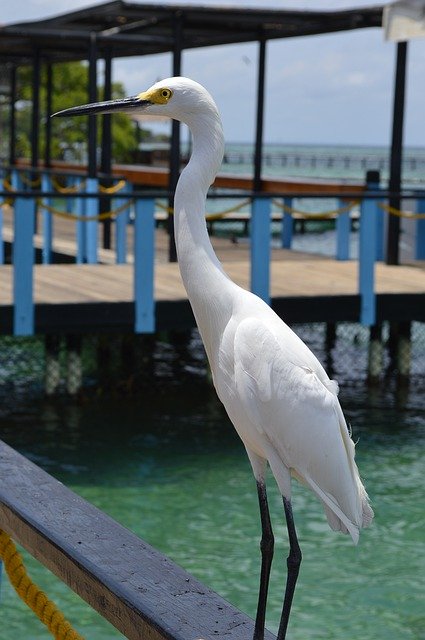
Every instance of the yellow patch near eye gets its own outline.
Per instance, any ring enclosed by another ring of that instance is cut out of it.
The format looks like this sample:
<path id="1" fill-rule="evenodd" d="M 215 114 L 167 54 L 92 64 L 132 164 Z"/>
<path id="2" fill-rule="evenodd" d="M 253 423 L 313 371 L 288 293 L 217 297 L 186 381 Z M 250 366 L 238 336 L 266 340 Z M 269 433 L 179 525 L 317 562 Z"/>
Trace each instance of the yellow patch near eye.
<path id="1" fill-rule="evenodd" d="M 161 87 L 153 90 L 148 90 L 137 95 L 140 100 L 147 100 L 154 104 L 160 104 L 162 105 L 167 104 L 169 100 L 173 95 L 171 90 L 165 87 Z"/>

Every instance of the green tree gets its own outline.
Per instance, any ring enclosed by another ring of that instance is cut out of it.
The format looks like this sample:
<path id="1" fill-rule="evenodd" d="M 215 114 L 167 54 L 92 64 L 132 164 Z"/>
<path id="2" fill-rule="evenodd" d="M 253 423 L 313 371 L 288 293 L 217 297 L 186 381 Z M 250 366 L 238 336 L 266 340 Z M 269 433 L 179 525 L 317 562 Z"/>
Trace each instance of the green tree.
<path id="1" fill-rule="evenodd" d="M 88 68 L 86 64 L 81 62 L 54 64 L 53 73 L 52 109 L 55 112 L 74 105 L 87 103 Z M 87 117 L 72 118 L 72 125 L 68 119 L 53 119 L 52 124 L 51 159 L 69 159 L 81 162 L 86 155 L 88 132 Z M 17 155 L 25 157 L 30 157 L 32 67 L 21 67 L 18 73 L 17 146 Z M 134 124 L 126 114 L 114 114 L 112 118 L 113 142 L 112 154 L 115 162 L 130 162 L 137 148 L 137 138 Z M 41 121 L 39 143 L 39 156 L 44 158 L 45 148 L 45 121 L 51 115 L 46 113 L 46 72 L 43 68 L 40 89 L 40 105 Z M 122 83 L 112 83 L 112 98 L 118 98 L 126 96 Z M 100 145 L 101 133 L 101 119 L 98 119 L 98 142 Z M 99 99 L 102 99 L 102 91 L 98 90 Z M 150 134 L 144 132 L 145 137 Z"/>

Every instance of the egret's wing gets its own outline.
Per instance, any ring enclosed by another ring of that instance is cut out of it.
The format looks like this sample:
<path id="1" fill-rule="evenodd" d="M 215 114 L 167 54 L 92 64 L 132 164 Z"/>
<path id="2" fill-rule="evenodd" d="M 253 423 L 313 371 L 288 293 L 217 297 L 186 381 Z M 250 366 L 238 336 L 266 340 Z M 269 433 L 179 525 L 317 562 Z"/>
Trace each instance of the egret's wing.
<path id="1" fill-rule="evenodd" d="M 328 507 L 327 512 L 331 526 L 350 530 L 354 539 L 362 520 L 361 502 L 359 498 L 359 479 L 354 457 L 354 444 L 351 439 L 337 398 L 335 385 L 326 375 L 314 356 L 302 342 L 287 327 L 280 333 L 269 329 L 266 322 L 253 318 L 249 318 L 240 323 L 236 331 L 234 341 L 234 372 L 236 389 L 246 417 L 279 456 L 284 465 L 290 469 L 292 474 L 311 488 Z M 328 509 L 338 516 L 333 521 Z"/>

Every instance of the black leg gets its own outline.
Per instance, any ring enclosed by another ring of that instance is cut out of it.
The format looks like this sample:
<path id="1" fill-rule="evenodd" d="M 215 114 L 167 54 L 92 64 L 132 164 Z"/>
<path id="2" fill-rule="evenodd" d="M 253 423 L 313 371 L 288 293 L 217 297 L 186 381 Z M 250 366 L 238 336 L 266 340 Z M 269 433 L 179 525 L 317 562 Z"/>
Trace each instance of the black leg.
<path id="1" fill-rule="evenodd" d="M 263 640 L 264 636 L 266 608 L 270 573 L 273 556 L 274 544 L 274 540 L 269 511 L 265 484 L 257 481 L 257 487 L 260 511 L 262 534 L 260 545 L 262 559 L 261 564 L 260 586 L 256 618 L 255 623 L 254 640 Z"/>
<path id="2" fill-rule="evenodd" d="M 297 537 L 293 517 L 291 502 L 283 497 L 290 549 L 287 561 L 287 580 L 283 608 L 278 632 L 277 636 L 277 640 L 285 640 L 291 607 L 294 593 L 299 571 L 302 556 Z"/>

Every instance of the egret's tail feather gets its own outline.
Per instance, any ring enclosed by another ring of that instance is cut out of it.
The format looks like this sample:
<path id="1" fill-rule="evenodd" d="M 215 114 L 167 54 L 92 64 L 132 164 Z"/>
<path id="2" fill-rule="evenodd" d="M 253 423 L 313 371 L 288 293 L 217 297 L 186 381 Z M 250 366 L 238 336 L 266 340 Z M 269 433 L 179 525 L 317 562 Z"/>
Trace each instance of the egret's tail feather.
<path id="1" fill-rule="evenodd" d="M 359 539 L 359 530 L 369 525 L 373 518 L 373 511 L 370 506 L 368 497 L 360 478 L 358 478 L 359 500 L 359 511 L 357 515 L 353 515 L 353 519 L 347 516 L 342 510 L 332 495 L 325 492 L 310 478 L 305 478 L 306 482 L 323 503 L 328 522 L 332 530 L 341 532 L 346 534 L 350 534 L 354 544 L 357 544 Z"/>

